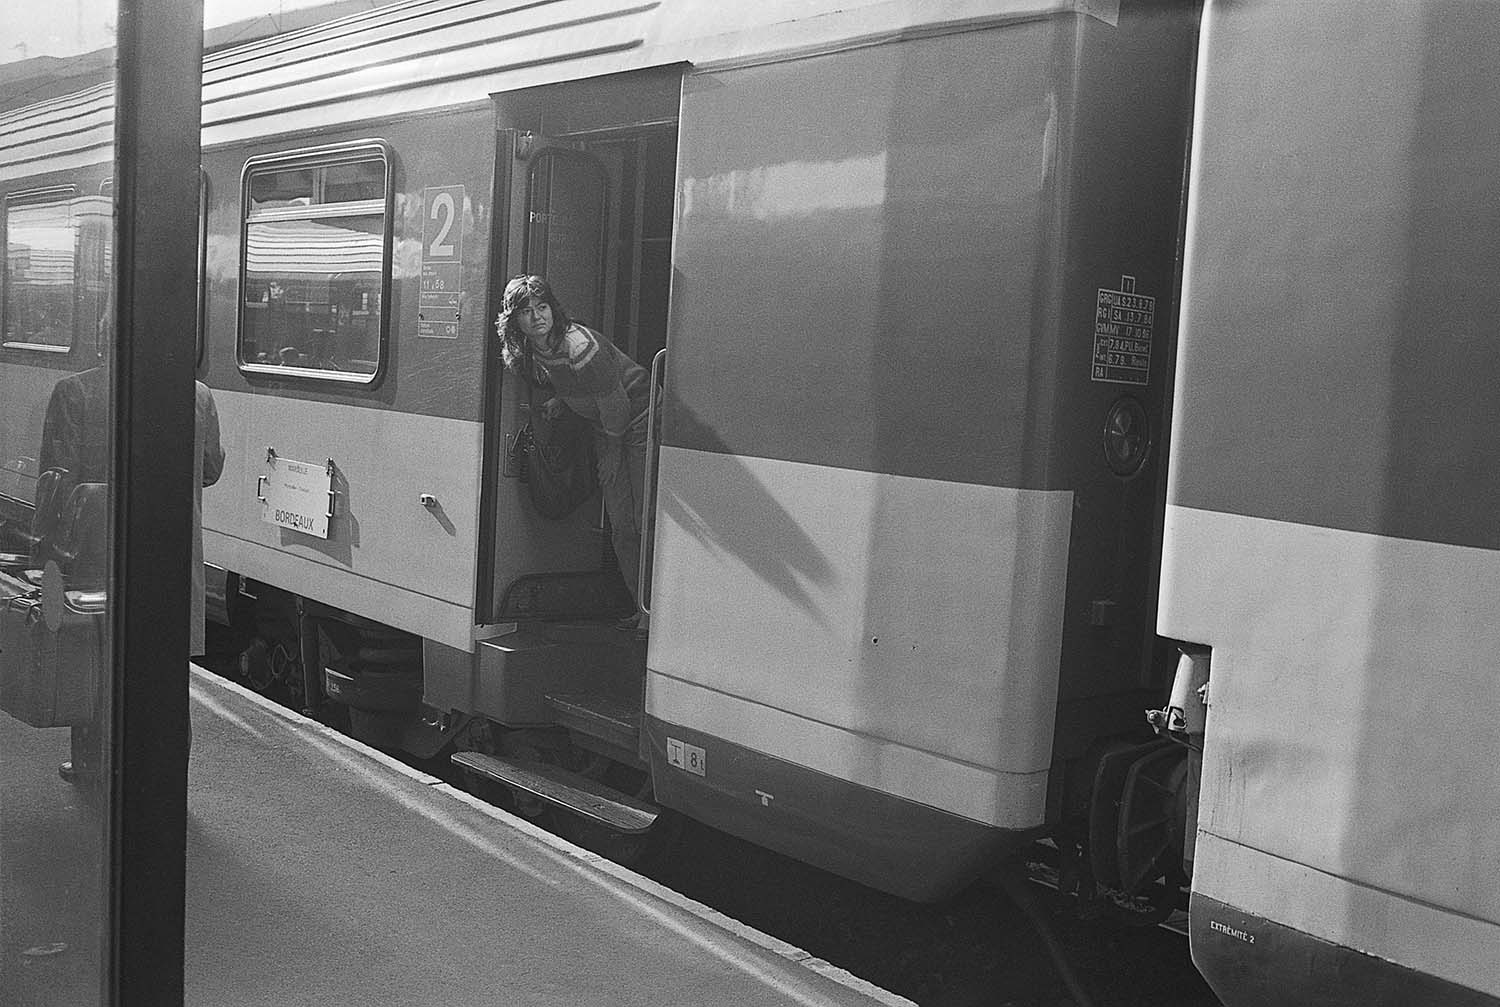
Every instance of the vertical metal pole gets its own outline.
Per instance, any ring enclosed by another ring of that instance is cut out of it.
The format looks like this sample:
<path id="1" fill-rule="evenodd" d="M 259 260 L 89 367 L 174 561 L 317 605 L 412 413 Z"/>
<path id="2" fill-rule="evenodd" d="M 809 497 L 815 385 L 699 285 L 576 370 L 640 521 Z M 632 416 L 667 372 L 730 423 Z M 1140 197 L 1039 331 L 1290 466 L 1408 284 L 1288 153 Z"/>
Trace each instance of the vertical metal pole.
<path id="1" fill-rule="evenodd" d="M 187 673 L 192 507 L 195 342 L 202 31 L 202 0 L 122 0 L 119 7 L 116 94 L 116 224 L 114 255 L 117 336 L 114 363 L 111 625 L 114 662 L 109 892 L 111 899 L 107 1002 L 121 1006 L 182 1004 L 183 988 L 188 707 Z"/>
<path id="2" fill-rule="evenodd" d="M 654 356 L 650 370 L 646 441 L 646 469 L 640 519 L 641 525 L 641 553 L 638 561 L 637 606 L 643 613 L 650 615 L 650 588 L 654 562 L 654 549 L 655 513 L 659 464 L 660 437 L 657 422 L 657 402 L 661 394 L 667 351 L 664 347 Z"/>
<path id="3" fill-rule="evenodd" d="M 296 600 L 296 610 L 298 618 L 299 650 L 303 690 L 303 708 L 301 712 L 307 717 L 315 719 L 322 700 L 322 682 L 323 672 L 316 620 L 308 609 L 308 602 L 299 596 Z"/>

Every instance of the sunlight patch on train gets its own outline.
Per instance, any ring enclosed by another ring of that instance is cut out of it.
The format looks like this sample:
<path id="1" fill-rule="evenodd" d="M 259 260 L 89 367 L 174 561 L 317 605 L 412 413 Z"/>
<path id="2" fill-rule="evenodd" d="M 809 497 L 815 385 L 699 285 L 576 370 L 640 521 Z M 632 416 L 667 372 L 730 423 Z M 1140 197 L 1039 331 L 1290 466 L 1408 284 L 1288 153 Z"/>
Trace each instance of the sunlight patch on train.
<path id="1" fill-rule="evenodd" d="M 869 208 L 882 205 L 886 198 L 887 151 L 876 154 L 827 162 L 800 161 L 718 173 L 704 178 L 688 178 L 683 181 L 682 216 L 687 217 L 699 211 L 768 221 L 823 212 Z"/>

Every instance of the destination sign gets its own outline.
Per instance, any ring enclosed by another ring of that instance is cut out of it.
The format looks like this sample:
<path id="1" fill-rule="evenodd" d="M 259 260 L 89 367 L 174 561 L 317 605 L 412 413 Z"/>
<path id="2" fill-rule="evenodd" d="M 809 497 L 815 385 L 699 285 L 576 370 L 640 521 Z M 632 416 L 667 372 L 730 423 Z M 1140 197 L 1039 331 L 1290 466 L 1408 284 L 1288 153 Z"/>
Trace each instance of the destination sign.
<path id="1" fill-rule="evenodd" d="M 314 464 L 272 456 L 268 459 L 268 472 L 261 477 L 259 494 L 262 502 L 262 520 L 272 525 L 327 540 L 332 509 L 332 464 Z"/>

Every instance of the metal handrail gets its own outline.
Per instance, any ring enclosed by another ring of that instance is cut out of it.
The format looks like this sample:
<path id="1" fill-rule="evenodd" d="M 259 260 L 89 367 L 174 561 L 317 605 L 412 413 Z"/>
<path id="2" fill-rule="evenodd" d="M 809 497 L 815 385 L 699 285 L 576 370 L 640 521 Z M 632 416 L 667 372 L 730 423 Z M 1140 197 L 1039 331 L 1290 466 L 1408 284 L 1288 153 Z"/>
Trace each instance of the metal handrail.
<path id="1" fill-rule="evenodd" d="M 646 594 L 646 579 L 654 548 L 654 534 L 648 535 L 648 530 L 654 533 L 654 523 L 650 519 L 654 510 L 655 490 L 657 471 L 656 453 L 659 448 L 656 424 L 657 403 L 667 351 L 664 347 L 654 356 L 650 370 L 650 375 L 646 439 L 646 460 L 647 470 L 645 474 L 641 519 L 642 539 L 636 593 L 638 606 L 643 613 L 650 615 L 649 599 Z"/>

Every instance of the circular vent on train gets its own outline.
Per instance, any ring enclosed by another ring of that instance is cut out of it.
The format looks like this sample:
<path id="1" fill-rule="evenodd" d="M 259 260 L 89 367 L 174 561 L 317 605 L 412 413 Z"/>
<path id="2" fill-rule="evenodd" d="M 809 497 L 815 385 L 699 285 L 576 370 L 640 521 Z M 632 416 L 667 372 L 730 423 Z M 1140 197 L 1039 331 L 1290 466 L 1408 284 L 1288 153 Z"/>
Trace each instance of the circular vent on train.
<path id="1" fill-rule="evenodd" d="M 1150 446 L 1149 422 L 1145 410 L 1136 398 L 1125 396 L 1115 401 L 1109 409 L 1104 426 L 1103 447 L 1107 462 L 1113 472 L 1121 476 L 1130 476 L 1140 470 L 1148 454 Z"/>

